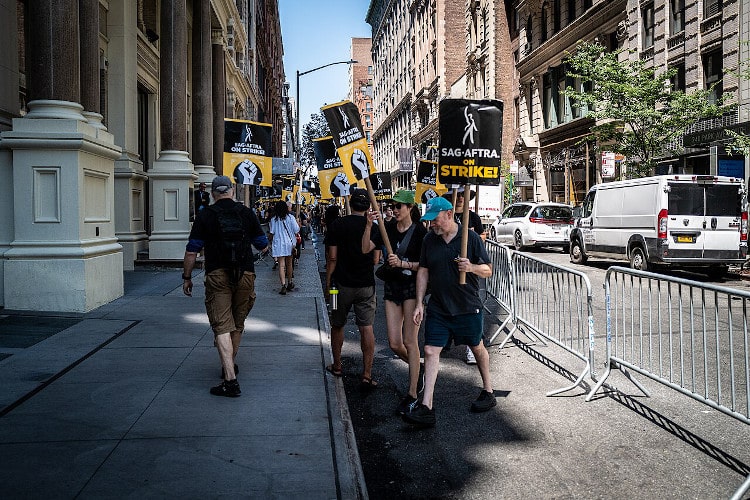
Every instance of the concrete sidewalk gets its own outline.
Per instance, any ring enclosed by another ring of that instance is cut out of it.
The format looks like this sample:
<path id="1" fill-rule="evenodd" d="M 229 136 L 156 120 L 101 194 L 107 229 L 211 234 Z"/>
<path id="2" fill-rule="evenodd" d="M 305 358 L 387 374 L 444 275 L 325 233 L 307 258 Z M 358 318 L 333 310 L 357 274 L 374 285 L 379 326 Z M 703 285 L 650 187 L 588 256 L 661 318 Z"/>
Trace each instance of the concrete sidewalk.
<path id="1" fill-rule="evenodd" d="M 312 243 L 304 251 L 294 277 L 298 290 L 284 296 L 278 295 L 278 276 L 270 258 L 257 264 L 256 304 L 246 323 L 245 335 L 238 356 L 241 398 L 223 398 L 209 395 L 209 387 L 220 383 L 220 365 L 203 304 L 204 291 L 202 273 L 196 277 L 193 298 L 183 296 L 179 269 L 127 271 L 125 296 L 82 317 L 79 323 L 0 360 L 0 490 L 4 498 L 149 497 L 211 498 L 222 497 L 291 498 L 367 498 L 367 494 L 341 381 L 325 375 L 324 366 L 330 361 L 329 324 Z"/>

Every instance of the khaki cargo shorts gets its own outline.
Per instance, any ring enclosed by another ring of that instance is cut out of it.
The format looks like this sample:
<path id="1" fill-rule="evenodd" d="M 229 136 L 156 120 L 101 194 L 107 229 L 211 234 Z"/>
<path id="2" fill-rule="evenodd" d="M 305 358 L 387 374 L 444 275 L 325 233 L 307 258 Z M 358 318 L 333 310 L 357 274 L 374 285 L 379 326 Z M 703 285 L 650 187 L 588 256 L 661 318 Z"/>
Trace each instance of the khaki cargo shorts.
<path id="1" fill-rule="evenodd" d="M 231 286 L 228 272 L 223 269 L 218 269 L 207 274 L 205 278 L 205 305 L 210 324 L 215 336 L 221 334 L 235 332 L 241 332 L 244 328 L 244 322 L 254 304 L 256 297 L 254 289 L 255 273 L 246 271 L 236 286 Z"/>

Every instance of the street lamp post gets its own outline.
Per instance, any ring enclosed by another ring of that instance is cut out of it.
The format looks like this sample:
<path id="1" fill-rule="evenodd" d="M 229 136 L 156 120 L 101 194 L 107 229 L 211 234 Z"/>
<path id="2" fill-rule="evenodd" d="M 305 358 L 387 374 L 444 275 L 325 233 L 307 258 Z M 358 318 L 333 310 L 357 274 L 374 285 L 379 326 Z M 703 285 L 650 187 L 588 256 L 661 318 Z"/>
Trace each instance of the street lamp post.
<path id="1" fill-rule="evenodd" d="M 356 64 L 358 61 L 351 59 L 347 61 L 339 61 L 326 64 L 313 69 L 301 72 L 297 69 L 296 74 L 296 100 L 295 104 L 296 106 L 295 129 L 296 155 L 296 160 L 299 165 L 301 151 L 300 125 L 299 116 L 300 109 L 299 94 L 299 89 L 300 77 L 302 76 L 336 64 Z"/>

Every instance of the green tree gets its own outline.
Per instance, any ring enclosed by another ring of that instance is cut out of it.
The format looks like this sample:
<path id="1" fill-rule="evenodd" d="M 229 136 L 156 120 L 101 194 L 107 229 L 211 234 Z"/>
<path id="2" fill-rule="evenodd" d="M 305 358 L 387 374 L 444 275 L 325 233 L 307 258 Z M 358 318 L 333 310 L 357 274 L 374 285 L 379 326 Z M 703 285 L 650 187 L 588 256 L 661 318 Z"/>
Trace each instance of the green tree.
<path id="1" fill-rule="evenodd" d="M 313 145 L 313 140 L 322 137 L 329 136 L 331 133 L 323 113 L 315 113 L 310 115 L 310 121 L 304 125 L 301 134 L 302 141 L 300 155 L 300 165 L 313 165 L 316 163 Z"/>
<path id="2" fill-rule="evenodd" d="M 727 147 L 727 151 L 729 155 L 736 153 L 741 154 L 746 156 L 750 155 L 750 135 L 732 130 L 727 129 L 725 132 L 730 138 Z M 736 75 L 738 78 L 750 81 L 750 61 L 745 60 L 740 62 L 740 67 L 738 71 L 727 71 L 727 73 Z M 740 42 L 745 45 L 750 45 L 750 41 Z"/>
<path id="3" fill-rule="evenodd" d="M 634 178 L 652 175 L 659 158 L 676 155 L 682 152 L 679 139 L 685 132 L 687 127 L 702 119 L 721 115 L 726 109 L 721 101 L 713 104 L 709 98 L 711 90 L 696 90 L 688 93 L 671 89 L 671 80 L 677 69 L 662 71 L 647 67 L 641 59 L 630 60 L 626 51 L 620 50 L 609 52 L 599 43 L 582 42 L 566 59 L 568 77 L 578 79 L 580 86 L 565 89 L 565 95 L 574 100 L 576 105 L 589 109 L 588 116 L 596 121 L 587 140 L 594 140 L 599 148 L 622 154 L 626 157 L 627 167 L 626 177 Z"/>

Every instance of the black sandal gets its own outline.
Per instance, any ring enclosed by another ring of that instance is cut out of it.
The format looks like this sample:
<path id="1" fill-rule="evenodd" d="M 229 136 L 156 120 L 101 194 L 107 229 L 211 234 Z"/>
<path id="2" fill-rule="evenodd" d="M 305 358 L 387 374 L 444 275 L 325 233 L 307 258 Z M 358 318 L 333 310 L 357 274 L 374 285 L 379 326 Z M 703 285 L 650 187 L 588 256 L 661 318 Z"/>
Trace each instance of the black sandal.
<path id="1" fill-rule="evenodd" d="M 378 382 L 369 377 L 362 376 L 360 384 L 360 388 L 363 390 L 367 391 L 371 391 L 377 388 L 379 384 L 378 383 Z"/>
<path id="2" fill-rule="evenodd" d="M 342 368 L 340 368 L 336 369 L 333 364 L 325 366 L 325 370 L 331 374 L 336 377 L 341 377 L 343 376 L 343 372 Z"/>

